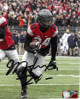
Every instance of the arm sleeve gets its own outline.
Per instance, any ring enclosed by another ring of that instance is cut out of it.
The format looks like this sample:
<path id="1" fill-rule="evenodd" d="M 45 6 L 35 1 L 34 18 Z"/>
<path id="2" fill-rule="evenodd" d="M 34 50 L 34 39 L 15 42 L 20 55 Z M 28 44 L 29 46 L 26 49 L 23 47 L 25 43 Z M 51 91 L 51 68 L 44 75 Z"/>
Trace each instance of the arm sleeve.
<path id="1" fill-rule="evenodd" d="M 2 25 L 4 26 L 0 26 L 0 39 L 4 39 L 6 34 L 6 25 Z"/>
<path id="2" fill-rule="evenodd" d="M 56 60 L 56 56 L 57 48 L 57 36 L 55 36 L 55 37 L 51 39 L 51 60 Z"/>
<path id="3" fill-rule="evenodd" d="M 25 50 L 29 52 L 32 52 L 32 49 L 29 45 L 29 44 L 32 40 L 32 38 L 28 33 L 26 36 L 24 47 Z"/>

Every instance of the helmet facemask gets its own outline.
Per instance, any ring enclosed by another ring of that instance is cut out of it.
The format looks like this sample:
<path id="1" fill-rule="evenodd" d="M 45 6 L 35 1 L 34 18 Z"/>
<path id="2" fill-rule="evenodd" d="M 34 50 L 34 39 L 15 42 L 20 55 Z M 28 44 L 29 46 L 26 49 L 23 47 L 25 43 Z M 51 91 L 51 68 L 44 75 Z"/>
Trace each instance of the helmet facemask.
<path id="1" fill-rule="evenodd" d="M 49 28 L 52 23 L 52 20 L 47 19 L 49 20 L 41 19 L 39 23 L 40 23 L 41 26 L 45 28 Z"/>
<path id="2" fill-rule="evenodd" d="M 50 26 L 53 22 L 53 20 L 51 12 L 46 10 L 44 11 L 43 9 L 38 15 L 38 21 L 41 27 L 42 26 L 44 28 L 49 28 Z"/>

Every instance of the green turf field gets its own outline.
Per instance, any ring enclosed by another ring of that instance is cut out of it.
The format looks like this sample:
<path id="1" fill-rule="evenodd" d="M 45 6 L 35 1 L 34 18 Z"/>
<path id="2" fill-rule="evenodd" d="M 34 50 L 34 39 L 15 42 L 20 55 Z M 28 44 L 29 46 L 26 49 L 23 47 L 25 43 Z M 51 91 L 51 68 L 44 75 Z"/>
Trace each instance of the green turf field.
<path id="1" fill-rule="evenodd" d="M 62 91 L 67 90 L 77 90 L 79 94 L 79 69 L 80 61 L 80 57 L 65 57 L 57 56 L 57 65 L 59 69 L 59 71 L 54 70 L 43 72 L 43 76 L 41 80 L 42 81 L 39 81 L 36 85 L 35 83 L 31 85 L 28 86 L 28 98 L 26 99 L 57 99 L 62 98 Z M 20 94 L 21 90 L 20 86 L 20 82 L 15 78 L 18 76 L 11 74 L 7 76 L 5 75 L 7 70 L 6 63 L 9 61 L 7 59 L 3 60 L 0 64 L 0 99 L 20 99 Z M 46 58 L 46 65 L 49 62 L 50 58 L 49 56 L 47 57 Z M 53 79 L 45 80 L 47 79 L 44 79 L 48 77 L 53 77 Z M 22 57 L 23 56 L 19 56 L 21 60 Z"/>

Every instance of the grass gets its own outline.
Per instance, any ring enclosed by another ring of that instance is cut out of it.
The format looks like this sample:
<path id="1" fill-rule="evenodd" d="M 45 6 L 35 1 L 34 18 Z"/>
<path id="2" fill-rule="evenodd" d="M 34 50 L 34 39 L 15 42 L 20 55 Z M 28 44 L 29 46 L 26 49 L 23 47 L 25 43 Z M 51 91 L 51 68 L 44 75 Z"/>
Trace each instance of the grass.
<path id="1" fill-rule="evenodd" d="M 38 84 L 28 85 L 28 98 L 26 99 L 54 99 L 58 98 L 56 99 L 62 98 L 62 91 L 67 90 L 77 90 L 79 94 L 79 69 L 80 61 L 79 57 L 61 57 L 57 56 L 57 65 L 59 69 L 59 71 L 54 70 L 50 70 L 45 72 L 44 70 L 43 75 L 43 76 L 41 80 L 38 83 Z M 6 63 L 8 62 L 7 58 L 1 62 L 0 65 L 0 99 L 20 99 L 20 94 L 21 90 L 20 83 L 18 80 L 15 79 L 17 78 L 16 74 L 11 74 L 7 76 L 5 75 L 8 69 L 7 70 Z M 51 57 L 46 57 L 46 61 L 45 63 L 47 64 L 49 62 L 50 58 Z M 48 77 L 52 77 L 54 79 L 45 80 L 47 79 L 44 79 Z M 19 56 L 21 61 L 22 56 Z M 79 98 L 79 95 L 78 96 Z"/>

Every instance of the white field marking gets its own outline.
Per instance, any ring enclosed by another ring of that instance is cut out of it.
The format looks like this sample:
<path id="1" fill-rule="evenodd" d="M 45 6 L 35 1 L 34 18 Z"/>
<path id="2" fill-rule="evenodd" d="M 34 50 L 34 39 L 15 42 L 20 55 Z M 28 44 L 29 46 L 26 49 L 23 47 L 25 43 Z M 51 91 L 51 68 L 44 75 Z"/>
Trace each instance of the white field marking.
<path id="1" fill-rule="evenodd" d="M 74 62 L 70 63 L 72 62 L 69 63 L 68 61 L 65 63 L 65 61 L 63 62 L 58 62 L 58 64 L 66 64 L 67 63 L 70 64 L 80 65 L 80 63 L 77 62 L 73 63 Z M 8 60 L 3 60 L 4 63 L 8 62 L 6 61 Z M 45 62 L 45 64 L 48 64 L 50 62 Z"/>
<path id="2" fill-rule="evenodd" d="M 80 58 L 79 56 L 74 57 L 72 56 L 56 56 L 56 58 L 76 58 L 74 59 L 79 58 Z M 52 57 L 50 56 L 45 56 L 48 57 Z"/>
<path id="3" fill-rule="evenodd" d="M 43 76 L 51 76 L 56 77 L 54 76 L 61 77 L 67 76 L 68 78 L 68 76 L 73 77 L 80 77 L 80 75 L 60 75 L 62 74 L 55 75 L 51 75 L 43 74 Z"/>
<path id="4" fill-rule="evenodd" d="M 80 63 L 75 63 L 77 62 L 73 63 L 68 63 L 71 64 L 76 64 L 80 65 Z"/>
<path id="5" fill-rule="evenodd" d="M 80 58 L 80 57 L 76 56 L 77 57 L 69 56 L 56 56 L 56 58 Z M 51 58 L 51 56 L 46 56 L 46 58 Z M 19 57 L 23 57 L 23 55 L 19 55 Z"/>
<path id="6" fill-rule="evenodd" d="M 63 62 L 58 62 L 58 64 L 73 64 L 78 65 L 76 64 L 80 65 L 80 63 L 77 62 L 73 63 L 65 62 L 67 63 Z M 45 62 L 45 64 L 48 64 L 50 62 Z"/>
<path id="7" fill-rule="evenodd" d="M 31 84 L 32 86 L 36 85 L 37 86 L 42 86 L 40 85 L 44 86 L 48 86 L 59 85 L 80 85 L 77 83 L 75 84 Z M 20 84 L 0 84 L 0 86 L 20 86 Z"/>
<path id="8" fill-rule="evenodd" d="M 5 66 L 7 65 L 1 64 L 0 65 L 1 66 Z"/>
<path id="9" fill-rule="evenodd" d="M 79 71 L 80 69 L 60 69 L 58 70 L 65 71 L 63 70 L 68 71 Z"/>
<path id="10" fill-rule="evenodd" d="M 0 71 L 5 71 L 9 69 L 7 69 L 0 69 Z"/>
<path id="11" fill-rule="evenodd" d="M 8 75 L 2 74 L 1 73 L 0 78 L 7 77 L 13 77 L 11 76 L 17 77 L 17 75 L 16 74 L 12 75 Z"/>
<path id="12" fill-rule="evenodd" d="M 0 62 L 8 62 L 8 60 L 3 60 Z"/>
<path id="13" fill-rule="evenodd" d="M 80 71 L 80 69 L 59 69 L 59 71 Z M 0 69 L 0 72 L 5 72 L 9 69 Z"/>
<path id="14" fill-rule="evenodd" d="M 56 59 L 64 60 L 60 58 L 65 58 L 66 59 L 67 58 L 69 60 L 73 58 L 73 59 L 77 59 L 75 58 L 80 59 L 80 57 L 77 56 L 77 57 L 65 56 L 56 56 Z M 51 56 L 46 56 L 45 59 L 51 59 Z M 23 56 L 24 55 L 19 55 L 19 58 L 22 58 Z M 8 60 L 7 57 L 5 60 L 9 61 Z M 3 59 L 3 61 L 4 61 L 4 60 Z"/>
<path id="15" fill-rule="evenodd" d="M 73 58 L 74 59 L 78 58 L 79 60 L 80 58 L 80 57 L 76 57 L 64 56 L 58 56 L 55 58 L 59 59 L 63 60 L 65 58 L 67 58 L 69 60 Z M 46 56 L 45 59 L 50 59 L 52 57 L 50 56 Z M 20 60 L 22 57 L 23 56 L 19 56 Z M 62 59 L 61 59 L 61 58 L 62 58 Z"/>
<path id="16" fill-rule="evenodd" d="M 51 75 L 43 74 L 43 76 L 49 76 L 56 77 L 54 76 L 59 77 L 66 77 L 64 76 L 71 77 L 80 77 L 80 75 L 60 75 L 62 74 L 55 75 Z M 7 75 L 1 75 L 1 77 L 4 76 L 5 77 L 9 77 L 16 76 L 16 73 L 15 75 L 11 75 L 5 76 Z"/>
<path id="17" fill-rule="evenodd" d="M 66 69 L 60 69 L 59 67 L 59 71 L 80 71 L 80 69 L 68 69 L 64 68 Z M 2 71 L 7 71 L 9 69 L 0 69 L 0 73 Z"/>
<path id="18" fill-rule="evenodd" d="M 69 62 L 70 60 L 71 59 L 73 58 L 74 59 L 78 58 L 80 61 L 80 57 L 75 57 L 63 56 L 57 56 L 56 59 L 61 59 L 58 61 L 62 61 L 63 59 L 60 58 L 68 58 Z M 50 56 L 46 56 L 45 59 L 50 59 L 52 57 Z M 3 59 L 5 60 L 1 60 L 4 61 L 8 61 L 8 59 Z M 21 57 L 22 58 L 20 55 L 19 58 Z M 63 60 L 65 61 L 67 61 L 67 60 Z"/>

